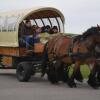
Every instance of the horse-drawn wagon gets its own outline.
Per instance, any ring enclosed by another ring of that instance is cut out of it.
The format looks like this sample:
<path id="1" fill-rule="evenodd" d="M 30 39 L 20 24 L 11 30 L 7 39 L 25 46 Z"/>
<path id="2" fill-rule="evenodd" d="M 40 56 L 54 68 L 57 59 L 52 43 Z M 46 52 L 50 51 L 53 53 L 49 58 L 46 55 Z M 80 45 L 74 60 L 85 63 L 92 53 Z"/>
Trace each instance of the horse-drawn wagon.
<path id="1" fill-rule="evenodd" d="M 0 68 L 3 69 L 16 69 L 16 71 L 17 77 L 19 81 L 28 81 L 33 73 L 34 75 L 36 71 L 36 70 L 42 68 L 42 66 L 44 59 L 44 46 L 48 39 L 48 38 L 52 36 L 50 33 L 47 37 L 47 35 L 44 35 L 44 33 L 40 33 L 39 35 L 40 41 L 35 43 L 31 42 L 31 43 L 27 41 L 26 37 L 22 38 L 22 34 L 27 34 L 23 30 L 22 28 L 26 21 L 27 22 L 31 22 L 32 25 L 38 27 L 43 27 L 47 26 L 51 27 L 56 26 L 58 29 L 58 33 L 63 33 L 64 31 L 64 22 L 65 20 L 63 14 L 57 9 L 50 7 L 38 7 L 36 8 L 35 8 L 23 10 L 1 13 L 0 14 Z M 29 48 L 28 47 L 28 46 L 32 48 L 31 49 Z M 29 38 L 29 40 L 33 40 L 31 39 Z M 32 34 L 31 35 L 32 37 Z"/>

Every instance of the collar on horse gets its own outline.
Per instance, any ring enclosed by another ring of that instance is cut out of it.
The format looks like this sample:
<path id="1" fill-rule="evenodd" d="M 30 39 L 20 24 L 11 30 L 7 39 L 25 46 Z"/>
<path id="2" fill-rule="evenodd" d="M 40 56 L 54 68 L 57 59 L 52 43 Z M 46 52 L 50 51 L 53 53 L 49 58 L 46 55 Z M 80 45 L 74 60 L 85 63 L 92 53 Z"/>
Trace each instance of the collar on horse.
<path id="1" fill-rule="evenodd" d="M 95 52 L 94 47 L 92 50 L 88 48 L 87 47 L 88 52 L 86 53 L 81 53 L 78 47 L 77 52 L 78 53 L 73 53 L 73 48 L 75 43 L 77 42 L 81 42 L 85 40 L 85 38 L 81 35 L 79 35 L 73 38 L 71 43 L 68 49 L 67 55 L 73 57 L 85 58 L 90 57 L 94 57 L 95 56 Z"/>

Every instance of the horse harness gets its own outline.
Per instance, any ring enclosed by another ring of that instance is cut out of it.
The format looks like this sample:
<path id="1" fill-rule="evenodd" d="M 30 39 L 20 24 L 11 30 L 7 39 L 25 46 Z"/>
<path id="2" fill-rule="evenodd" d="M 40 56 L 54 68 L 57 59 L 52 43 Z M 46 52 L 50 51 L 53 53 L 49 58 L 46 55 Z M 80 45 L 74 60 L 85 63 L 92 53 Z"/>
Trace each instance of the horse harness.
<path id="1" fill-rule="evenodd" d="M 71 43 L 68 49 L 67 55 L 71 57 L 78 57 L 82 59 L 84 59 L 88 57 L 94 57 L 95 55 L 94 49 L 93 48 L 91 52 L 89 49 L 90 48 L 87 48 L 88 52 L 86 53 L 80 53 L 80 49 L 79 51 L 80 46 L 77 50 L 77 53 L 73 53 L 74 44 L 77 42 L 77 39 L 75 42 L 74 39 L 76 38 L 73 38 Z M 79 42 L 80 42 L 84 41 L 84 37 L 81 37 L 78 41 Z"/>

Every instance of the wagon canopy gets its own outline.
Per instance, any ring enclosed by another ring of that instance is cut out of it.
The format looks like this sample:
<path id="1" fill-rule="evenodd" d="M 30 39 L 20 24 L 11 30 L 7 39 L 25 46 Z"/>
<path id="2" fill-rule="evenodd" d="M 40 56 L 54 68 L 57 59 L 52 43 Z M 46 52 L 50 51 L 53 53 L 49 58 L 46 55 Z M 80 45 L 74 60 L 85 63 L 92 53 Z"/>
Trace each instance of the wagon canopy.
<path id="1" fill-rule="evenodd" d="M 58 9 L 50 7 L 34 7 L 36 8 L 21 10 L 17 11 L 13 11 L 9 12 L 0 13 L 0 46 L 11 47 L 17 47 L 19 46 L 18 39 L 18 34 L 19 24 L 24 20 L 25 20 L 29 19 L 34 21 L 34 23 L 38 25 L 39 23 L 38 24 L 38 19 L 42 21 L 40 22 L 44 25 L 46 25 L 46 20 L 48 20 L 49 25 L 53 26 L 52 25 L 52 21 L 53 23 L 55 18 L 56 22 L 57 27 L 58 25 L 59 31 L 60 32 L 64 32 L 64 24 L 65 20 L 63 15 Z"/>

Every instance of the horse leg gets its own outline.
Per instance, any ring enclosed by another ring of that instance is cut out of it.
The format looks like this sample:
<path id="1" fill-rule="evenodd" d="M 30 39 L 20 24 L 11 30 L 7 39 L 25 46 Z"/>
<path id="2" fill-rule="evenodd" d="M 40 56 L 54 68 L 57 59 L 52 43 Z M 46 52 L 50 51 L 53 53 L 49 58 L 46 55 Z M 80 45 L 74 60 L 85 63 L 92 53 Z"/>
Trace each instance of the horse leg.
<path id="1" fill-rule="evenodd" d="M 56 71 L 54 66 L 51 62 L 48 66 L 47 72 L 48 80 L 53 84 L 59 83 L 58 82 L 56 74 Z"/>
<path id="2" fill-rule="evenodd" d="M 83 80 L 83 77 L 81 73 L 80 69 L 77 69 L 77 71 L 75 75 L 75 79 L 80 82 L 84 81 Z"/>
<path id="3" fill-rule="evenodd" d="M 67 82 L 68 78 L 68 71 L 67 73 L 68 67 L 66 66 L 67 65 L 63 63 L 62 62 L 61 67 L 59 70 L 59 74 L 60 72 L 59 76 L 60 74 L 61 79 L 63 82 Z"/>
<path id="4" fill-rule="evenodd" d="M 48 43 L 46 43 L 44 47 L 44 50 L 42 56 L 42 60 L 41 73 L 41 77 L 43 77 L 47 71 L 48 63 L 49 59 L 48 58 L 48 48 L 47 47 Z"/>
<path id="5" fill-rule="evenodd" d="M 61 81 L 66 82 L 68 81 L 68 66 L 62 62 L 63 61 L 58 60 L 56 66 L 56 71 L 58 79 L 57 77 L 57 79 Z"/>
<path id="6" fill-rule="evenodd" d="M 98 71 L 97 74 L 97 78 L 99 86 L 100 86 L 100 71 Z"/>
<path id="7" fill-rule="evenodd" d="M 79 62 L 76 62 L 74 68 L 73 72 L 71 76 L 68 81 L 68 84 L 71 88 L 76 87 L 76 84 L 74 80 L 78 69 L 80 68 L 80 66 Z"/>
<path id="8" fill-rule="evenodd" d="M 100 86 L 99 85 L 97 81 L 96 75 L 97 71 L 97 66 L 94 66 L 96 67 L 92 67 L 94 68 L 92 69 L 90 74 L 89 77 L 88 84 L 95 89 L 96 89 Z"/>
<path id="9" fill-rule="evenodd" d="M 72 88 L 75 87 L 76 87 L 76 83 L 74 82 L 74 78 L 76 71 L 74 71 L 72 75 L 68 80 L 68 86 Z"/>
<path id="10" fill-rule="evenodd" d="M 97 65 L 97 80 L 100 87 L 100 65 L 98 63 Z"/>
<path id="11" fill-rule="evenodd" d="M 60 68 L 61 70 L 61 62 L 59 60 L 59 63 L 56 59 L 55 61 L 52 61 L 49 66 L 48 69 L 47 76 L 48 74 L 48 79 L 51 83 L 55 84 L 59 82 L 61 75 L 59 72 L 61 72 Z"/>

